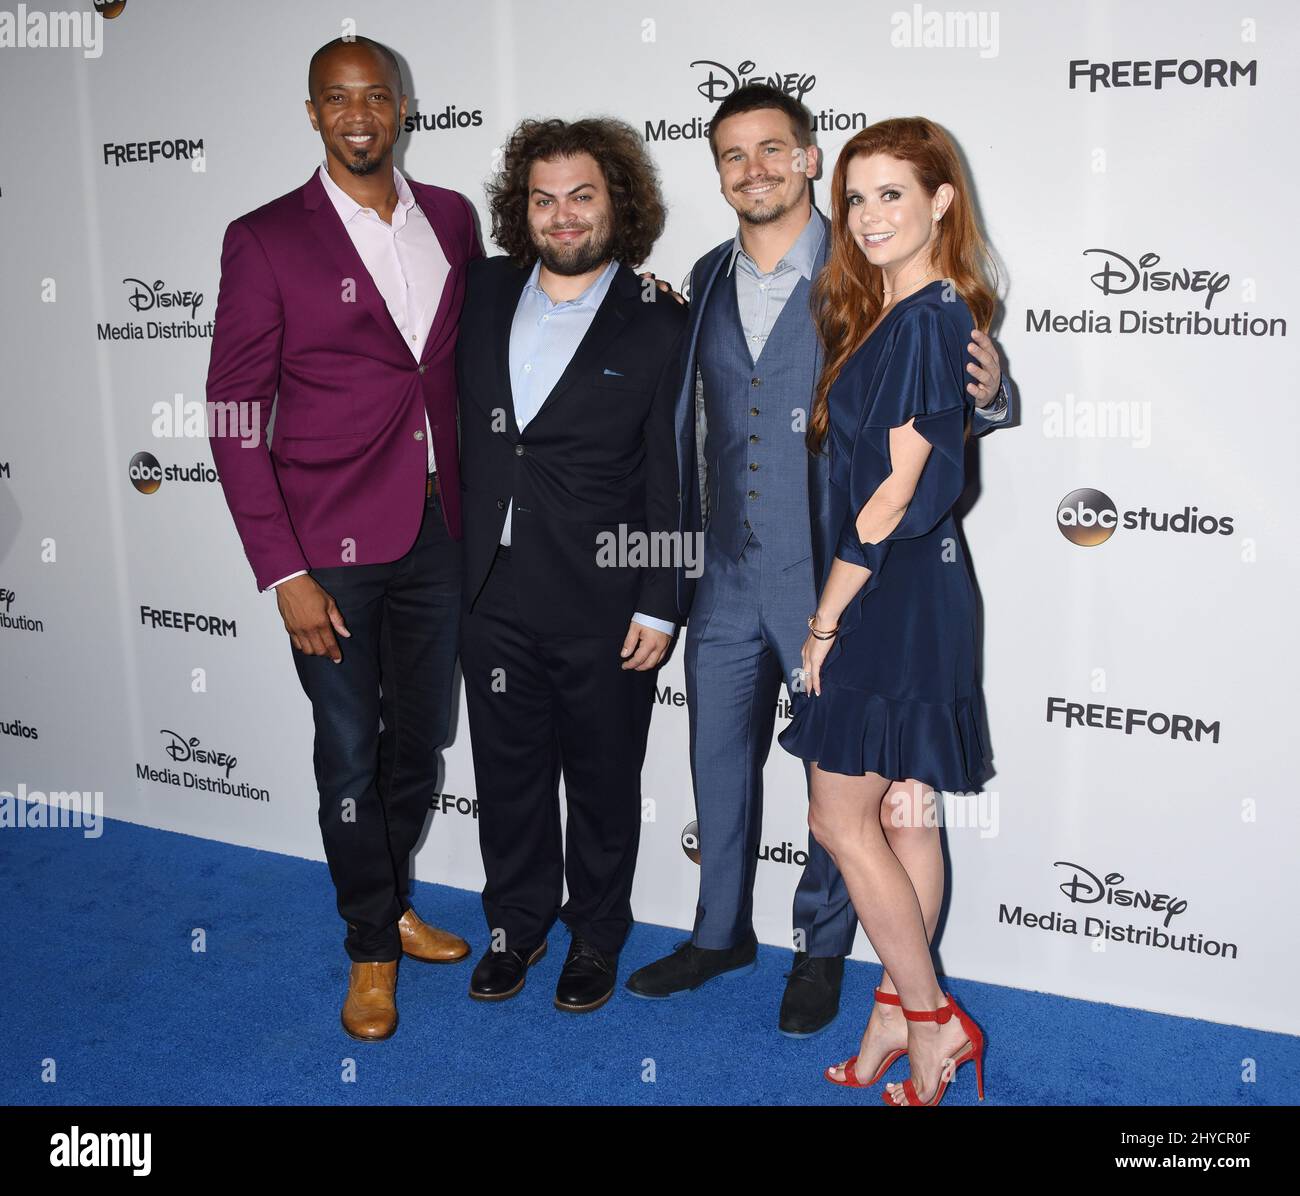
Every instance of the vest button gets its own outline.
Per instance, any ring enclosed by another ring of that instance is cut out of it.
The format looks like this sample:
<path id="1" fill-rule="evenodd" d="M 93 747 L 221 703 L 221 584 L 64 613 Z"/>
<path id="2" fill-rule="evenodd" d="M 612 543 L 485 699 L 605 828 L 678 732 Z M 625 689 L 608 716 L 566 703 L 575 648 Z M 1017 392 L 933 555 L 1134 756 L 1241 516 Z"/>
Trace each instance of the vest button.
<path id="1" fill-rule="evenodd" d="M 496 504 L 497 510 L 505 510 L 505 504 L 504 500 L 497 499 Z"/>
<path id="2" fill-rule="evenodd" d="M 756 388 L 761 385 L 761 379 L 757 377 L 751 378 L 751 387 Z"/>
<path id="3" fill-rule="evenodd" d="M 759 496 L 758 492 L 754 490 L 750 490 L 748 493 L 748 498 L 755 499 Z"/>
<path id="4" fill-rule="evenodd" d="M 750 471 L 756 471 L 760 466 L 756 463 L 750 462 L 749 467 Z"/>
<path id="5" fill-rule="evenodd" d="M 745 519 L 743 524 L 746 529 L 751 529 L 750 521 L 747 519 Z"/>
<path id="6" fill-rule="evenodd" d="M 516 456 L 523 456 L 525 452 L 524 446 L 521 444 L 516 444 L 514 451 Z"/>
<path id="7" fill-rule="evenodd" d="M 751 407 L 750 412 L 750 416 L 757 416 L 760 414 L 759 409 L 755 407 Z"/>
<path id="8" fill-rule="evenodd" d="M 753 444 L 758 443 L 760 439 L 757 434 L 751 434 L 749 437 L 749 443 Z"/>

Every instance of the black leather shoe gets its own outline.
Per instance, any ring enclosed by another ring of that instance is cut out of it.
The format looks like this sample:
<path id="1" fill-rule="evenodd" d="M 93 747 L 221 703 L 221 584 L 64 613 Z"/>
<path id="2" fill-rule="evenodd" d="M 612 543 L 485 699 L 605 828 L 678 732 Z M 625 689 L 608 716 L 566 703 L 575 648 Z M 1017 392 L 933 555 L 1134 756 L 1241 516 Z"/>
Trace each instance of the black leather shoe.
<path id="1" fill-rule="evenodd" d="M 497 951 L 489 950 L 476 965 L 470 980 L 469 996 L 474 999 L 488 1001 L 504 1000 L 514 996 L 521 991 L 524 986 L 528 969 L 545 955 L 548 944 L 544 941 L 531 952 L 513 950 Z"/>
<path id="2" fill-rule="evenodd" d="M 806 952 L 796 952 L 793 969 L 787 974 L 788 981 L 780 1010 L 779 1027 L 781 1033 L 795 1037 L 811 1036 L 826 1028 L 838 1014 L 845 957 L 810 957 Z"/>
<path id="3" fill-rule="evenodd" d="M 614 991 L 617 974 L 617 956 L 603 953 L 586 940 L 574 934 L 557 984 L 554 1001 L 555 1007 L 563 1011 L 579 1013 L 595 1010 L 607 1002 Z"/>
<path id="4" fill-rule="evenodd" d="M 672 954 L 639 969 L 630 976 L 625 987 L 636 996 L 653 999 L 663 999 L 695 990 L 705 983 L 725 975 L 752 971 L 756 965 L 757 940 L 752 931 L 736 946 L 723 949 L 706 949 L 697 947 L 689 940 L 679 943 Z"/>

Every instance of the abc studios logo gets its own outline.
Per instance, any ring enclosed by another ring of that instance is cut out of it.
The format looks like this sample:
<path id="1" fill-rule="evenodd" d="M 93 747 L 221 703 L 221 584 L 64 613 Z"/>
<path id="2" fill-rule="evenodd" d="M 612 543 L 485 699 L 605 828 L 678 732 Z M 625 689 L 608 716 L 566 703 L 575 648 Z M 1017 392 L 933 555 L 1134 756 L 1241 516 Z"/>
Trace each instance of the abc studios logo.
<path id="1" fill-rule="evenodd" d="M 700 861 L 700 842 L 697 821 L 692 820 L 683 830 L 681 836 L 681 844 L 685 853 L 692 862 L 698 865 Z"/>
<path id="2" fill-rule="evenodd" d="M 142 451 L 135 454 L 131 459 L 129 467 L 129 475 L 132 485 L 142 494 L 152 494 L 158 490 L 163 479 L 162 467 L 154 455 L 146 451 Z"/>
<path id="3" fill-rule="evenodd" d="M 1069 493 L 1059 504 L 1057 512 L 1057 526 L 1066 539 L 1077 545 L 1088 547 L 1100 545 L 1110 538 L 1118 524 L 1119 518 L 1116 506 L 1104 492 L 1090 488 L 1080 488 Z"/>
<path id="4" fill-rule="evenodd" d="M 127 0 L 93 0 L 93 6 L 96 12 L 105 19 L 113 19 L 120 15 L 126 6 Z"/>

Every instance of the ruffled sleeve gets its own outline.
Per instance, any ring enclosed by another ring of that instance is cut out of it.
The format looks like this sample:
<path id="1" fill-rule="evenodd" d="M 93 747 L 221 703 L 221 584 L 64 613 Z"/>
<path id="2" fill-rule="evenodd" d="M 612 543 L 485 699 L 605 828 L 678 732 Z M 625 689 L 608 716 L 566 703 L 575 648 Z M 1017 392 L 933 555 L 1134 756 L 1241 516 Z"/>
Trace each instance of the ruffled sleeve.
<path id="1" fill-rule="evenodd" d="M 863 409 L 853 447 L 849 476 L 849 503 L 840 532 L 837 553 L 838 558 L 873 570 L 861 594 L 875 588 L 885 567 L 891 542 L 929 534 L 947 515 L 964 488 L 964 443 L 968 414 L 963 368 L 966 340 L 959 335 L 955 322 L 928 303 L 902 311 L 887 333 L 892 342 L 876 363 L 872 376 L 863 380 Z M 889 431 L 910 421 L 932 447 L 904 516 L 897 527 L 880 543 L 863 543 L 855 524 L 859 513 L 891 471 Z"/>

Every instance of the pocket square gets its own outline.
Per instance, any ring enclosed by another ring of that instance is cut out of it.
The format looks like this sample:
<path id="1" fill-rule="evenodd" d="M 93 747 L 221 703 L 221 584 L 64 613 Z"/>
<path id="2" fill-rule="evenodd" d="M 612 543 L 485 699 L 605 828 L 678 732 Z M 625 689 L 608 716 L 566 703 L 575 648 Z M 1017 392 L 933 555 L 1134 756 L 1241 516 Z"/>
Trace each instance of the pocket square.
<path id="1" fill-rule="evenodd" d="M 605 368 L 602 373 L 607 376 L 616 376 L 620 377 L 625 376 L 622 372 Z"/>

